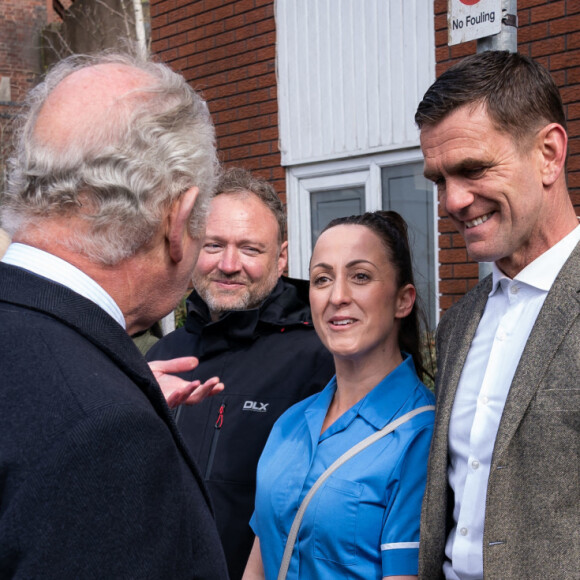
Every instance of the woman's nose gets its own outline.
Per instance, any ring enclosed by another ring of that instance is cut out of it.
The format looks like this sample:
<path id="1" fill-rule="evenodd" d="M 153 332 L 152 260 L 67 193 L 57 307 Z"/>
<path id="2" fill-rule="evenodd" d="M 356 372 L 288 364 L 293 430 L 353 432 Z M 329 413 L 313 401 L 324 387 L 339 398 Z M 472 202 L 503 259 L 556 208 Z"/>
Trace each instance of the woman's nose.
<path id="1" fill-rule="evenodd" d="M 350 293 L 346 278 L 338 277 L 334 280 L 332 287 L 330 299 L 331 302 L 336 305 L 347 303 L 350 301 Z"/>

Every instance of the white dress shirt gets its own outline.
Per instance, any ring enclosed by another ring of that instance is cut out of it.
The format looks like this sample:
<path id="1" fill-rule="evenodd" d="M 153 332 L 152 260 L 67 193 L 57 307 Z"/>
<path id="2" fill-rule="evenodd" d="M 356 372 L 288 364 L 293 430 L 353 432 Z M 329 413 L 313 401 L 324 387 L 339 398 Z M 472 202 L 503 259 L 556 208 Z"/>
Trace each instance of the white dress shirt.
<path id="1" fill-rule="evenodd" d="M 23 268 L 33 273 L 65 286 L 101 307 L 125 329 L 125 319 L 119 307 L 113 299 L 101 286 L 79 269 L 58 257 L 39 249 L 20 243 L 12 243 L 8 248 L 1 262 Z"/>
<path id="2" fill-rule="evenodd" d="M 449 459 L 448 478 L 455 497 L 453 516 L 455 524 L 446 542 L 446 561 L 443 568 L 447 580 L 474 580 L 483 578 L 483 531 L 488 480 L 496 436 L 511 383 L 529 335 L 554 280 L 580 239 L 580 225 L 557 244 L 522 270 L 513 280 L 506 276 L 493 264 L 493 285 L 484 311 L 473 340 L 459 381 L 451 415 L 449 431 Z"/>

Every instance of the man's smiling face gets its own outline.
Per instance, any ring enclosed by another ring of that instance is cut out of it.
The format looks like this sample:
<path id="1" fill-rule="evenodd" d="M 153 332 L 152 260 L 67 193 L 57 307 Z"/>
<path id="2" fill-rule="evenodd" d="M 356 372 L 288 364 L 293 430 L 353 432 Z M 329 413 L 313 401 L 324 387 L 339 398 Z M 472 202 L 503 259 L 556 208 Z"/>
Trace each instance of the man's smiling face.
<path id="1" fill-rule="evenodd" d="M 542 177 L 542 155 L 533 136 L 526 147 L 522 144 L 517 146 L 512 137 L 506 133 L 498 131 L 487 114 L 483 105 L 460 107 L 437 124 L 424 126 L 421 130 L 421 147 L 423 152 L 425 176 L 437 185 L 440 203 L 465 241 L 469 256 L 476 261 L 495 261 L 506 274 L 513 276 L 543 252 L 544 230 L 549 228 L 543 210 L 546 203 Z"/>
<path id="2" fill-rule="evenodd" d="M 258 307 L 271 293 L 287 264 L 287 241 L 280 244 L 278 223 L 272 211 L 255 195 L 249 192 L 220 193 L 211 202 L 203 245 L 193 275 L 194 287 L 207 305 L 215 321 L 221 313 L 232 310 L 244 310 Z"/>

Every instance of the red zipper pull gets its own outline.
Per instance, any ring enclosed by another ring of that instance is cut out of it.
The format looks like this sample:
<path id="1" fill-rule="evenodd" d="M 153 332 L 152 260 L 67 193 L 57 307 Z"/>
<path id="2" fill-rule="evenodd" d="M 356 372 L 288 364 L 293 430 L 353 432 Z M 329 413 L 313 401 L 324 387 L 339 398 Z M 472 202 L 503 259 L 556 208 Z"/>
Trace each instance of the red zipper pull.
<path id="1" fill-rule="evenodd" d="M 224 416 L 225 407 L 225 403 L 222 403 L 219 409 L 219 412 L 217 420 L 214 426 L 216 428 L 214 429 L 219 429 L 223 426 Z"/>

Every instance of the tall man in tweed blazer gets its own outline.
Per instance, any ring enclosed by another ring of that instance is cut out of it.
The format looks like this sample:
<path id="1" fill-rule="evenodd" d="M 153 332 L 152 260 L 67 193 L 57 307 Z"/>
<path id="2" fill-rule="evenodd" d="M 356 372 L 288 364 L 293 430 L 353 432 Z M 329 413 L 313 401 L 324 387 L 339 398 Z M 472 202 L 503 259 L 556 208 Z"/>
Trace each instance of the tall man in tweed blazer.
<path id="1" fill-rule="evenodd" d="M 566 187 L 565 168 L 567 141 L 565 119 L 559 91 L 548 73 L 532 60 L 514 53 L 491 51 L 468 57 L 442 75 L 428 90 L 416 113 L 425 161 L 425 175 L 437 185 L 441 204 L 464 239 L 469 256 L 475 260 L 493 262 L 492 273 L 445 314 L 438 328 L 437 412 L 422 516 L 419 577 L 425 580 L 448 579 L 575 579 L 580 569 L 579 518 L 580 294 L 580 227 Z"/>

